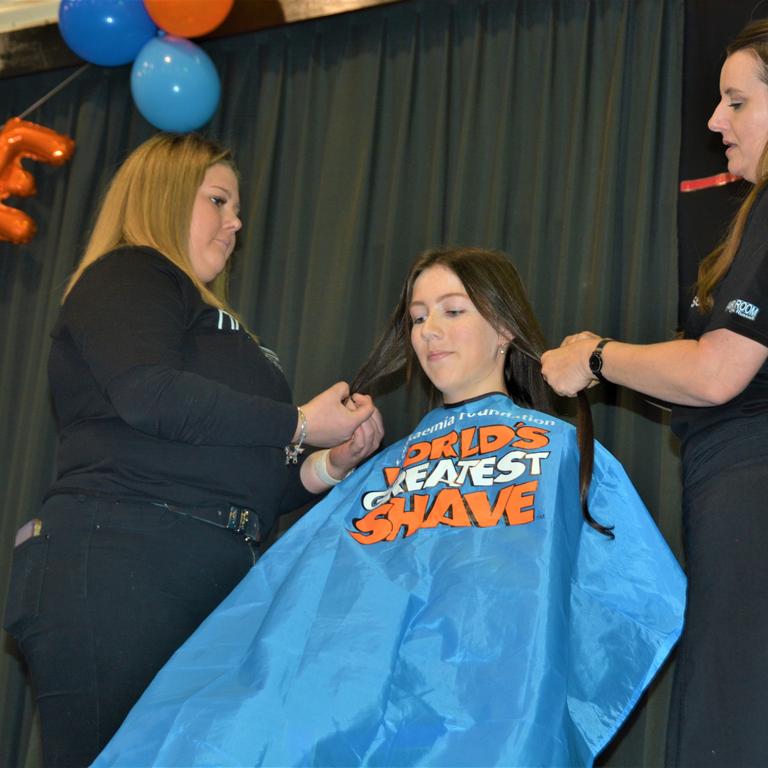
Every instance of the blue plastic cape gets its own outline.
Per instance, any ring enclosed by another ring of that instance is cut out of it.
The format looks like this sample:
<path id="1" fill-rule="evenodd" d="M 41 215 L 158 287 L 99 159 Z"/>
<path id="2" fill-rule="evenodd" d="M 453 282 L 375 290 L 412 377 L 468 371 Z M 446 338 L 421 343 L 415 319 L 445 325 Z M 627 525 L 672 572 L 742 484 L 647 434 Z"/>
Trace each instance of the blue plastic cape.
<path id="1" fill-rule="evenodd" d="M 95 764 L 100 766 L 589 766 L 619 727 L 676 642 L 682 627 L 686 579 L 618 462 L 597 444 L 590 504 L 593 517 L 616 528 L 613 541 L 584 524 L 578 501 L 578 453 L 573 426 L 543 413 L 522 409 L 505 396 L 493 395 L 429 413 L 409 437 L 385 450 L 351 475 L 272 546 L 241 583 L 163 668 Z"/>

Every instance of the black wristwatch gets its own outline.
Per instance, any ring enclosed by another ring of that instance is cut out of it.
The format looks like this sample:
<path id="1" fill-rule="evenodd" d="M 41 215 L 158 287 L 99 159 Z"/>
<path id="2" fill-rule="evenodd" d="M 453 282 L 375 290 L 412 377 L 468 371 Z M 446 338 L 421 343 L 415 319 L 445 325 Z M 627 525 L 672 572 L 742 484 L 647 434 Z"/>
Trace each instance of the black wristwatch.
<path id="1" fill-rule="evenodd" d="M 603 383 L 609 383 L 601 373 L 603 365 L 602 351 L 607 343 L 614 339 L 608 338 L 602 338 L 598 343 L 589 358 L 589 368 L 594 377 Z"/>

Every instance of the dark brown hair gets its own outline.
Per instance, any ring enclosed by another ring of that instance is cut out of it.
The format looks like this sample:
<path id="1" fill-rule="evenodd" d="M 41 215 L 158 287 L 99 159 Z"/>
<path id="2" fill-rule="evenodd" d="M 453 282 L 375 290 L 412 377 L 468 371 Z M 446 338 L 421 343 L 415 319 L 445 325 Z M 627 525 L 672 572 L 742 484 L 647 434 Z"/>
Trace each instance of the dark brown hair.
<path id="1" fill-rule="evenodd" d="M 470 300 L 494 329 L 509 336 L 511 340 L 507 348 L 504 372 L 505 386 L 510 397 L 521 406 L 552 412 L 552 405 L 549 390 L 541 375 L 540 357 L 547 345 L 516 268 L 502 252 L 467 247 L 459 248 L 442 247 L 423 252 L 412 265 L 404 283 L 399 300 L 384 332 L 351 384 L 351 391 L 378 393 L 388 391 L 401 383 L 403 373 L 407 382 L 418 376 L 429 391 L 431 406 L 438 401 L 439 394 L 419 366 L 410 340 L 411 326 L 410 307 L 415 280 L 427 269 L 439 265 L 449 268 L 460 279 Z M 592 474 L 594 447 L 591 414 L 586 396 L 580 392 L 579 403 L 578 434 L 580 454 L 580 495 L 584 517 L 588 524 L 613 539 L 612 531 L 594 520 L 588 510 L 587 497 Z"/>

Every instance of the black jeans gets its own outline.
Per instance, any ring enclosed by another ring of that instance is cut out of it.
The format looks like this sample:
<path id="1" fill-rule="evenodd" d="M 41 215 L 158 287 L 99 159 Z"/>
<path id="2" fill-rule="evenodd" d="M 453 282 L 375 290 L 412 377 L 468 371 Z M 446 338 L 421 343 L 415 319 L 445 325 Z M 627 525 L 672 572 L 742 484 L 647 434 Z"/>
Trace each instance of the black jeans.
<path id="1" fill-rule="evenodd" d="M 40 711 L 44 759 L 46 766 L 81 766 L 90 764 L 110 739 L 137 699 L 168 658 L 237 584 L 255 562 L 254 550 L 241 536 L 151 504 L 108 500 L 84 496 L 57 495 L 47 500 L 40 513 L 41 532 L 15 549 L 5 619 L 6 628 L 16 639 L 30 669 L 34 694 Z"/>
<path id="2" fill-rule="evenodd" d="M 702 467 L 687 468 L 686 477 L 698 481 L 687 483 L 684 493 L 684 538 L 688 576 L 688 595 L 685 627 L 678 654 L 668 729 L 667 764 L 670 768 L 763 768 L 768 765 L 768 731 L 765 718 L 768 711 L 768 497 L 768 457 L 759 456 L 765 445 L 754 446 L 755 457 L 746 459 L 749 432 L 742 439 L 743 446 L 727 446 L 722 452 L 724 458 L 738 461 L 732 466 L 709 462 L 709 477 Z M 729 448 L 742 448 L 742 456 Z"/>

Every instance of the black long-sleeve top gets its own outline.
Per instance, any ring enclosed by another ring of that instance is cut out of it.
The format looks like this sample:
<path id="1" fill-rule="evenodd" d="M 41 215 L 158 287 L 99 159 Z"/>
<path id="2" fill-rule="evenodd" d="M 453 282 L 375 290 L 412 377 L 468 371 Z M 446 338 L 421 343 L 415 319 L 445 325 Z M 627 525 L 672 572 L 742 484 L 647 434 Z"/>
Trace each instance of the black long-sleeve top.
<path id="1" fill-rule="evenodd" d="M 230 315 L 206 304 L 187 275 L 159 253 L 148 247 L 124 247 L 109 253 L 86 270 L 65 301 L 55 328 L 49 362 L 49 375 L 59 429 L 58 472 L 51 492 L 82 490 L 123 498 L 159 500 L 186 506 L 207 506 L 230 502 L 258 510 L 268 526 L 280 512 L 300 506 L 312 497 L 301 485 L 296 466 L 286 466 L 283 449 L 295 432 L 298 415 L 286 380 L 273 354 L 261 348 Z"/>

